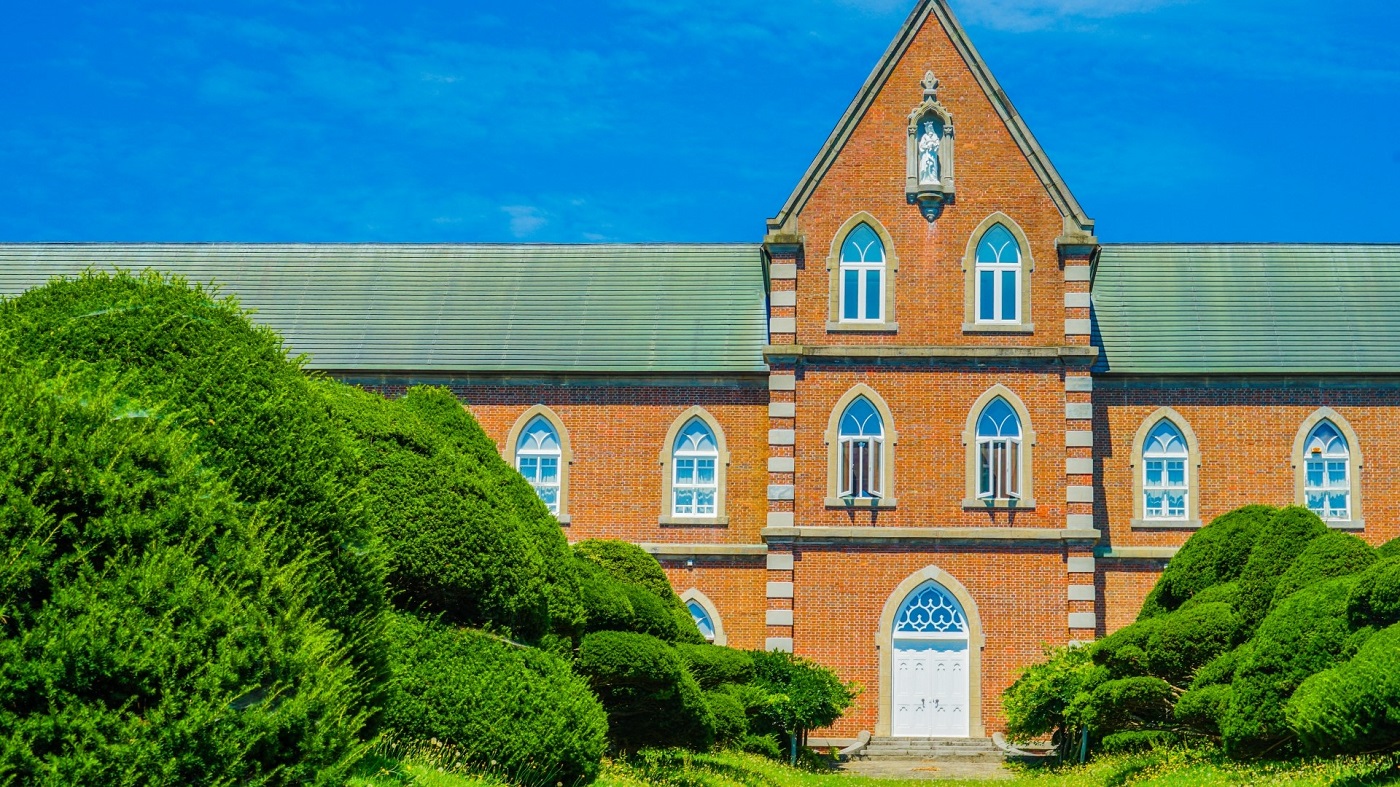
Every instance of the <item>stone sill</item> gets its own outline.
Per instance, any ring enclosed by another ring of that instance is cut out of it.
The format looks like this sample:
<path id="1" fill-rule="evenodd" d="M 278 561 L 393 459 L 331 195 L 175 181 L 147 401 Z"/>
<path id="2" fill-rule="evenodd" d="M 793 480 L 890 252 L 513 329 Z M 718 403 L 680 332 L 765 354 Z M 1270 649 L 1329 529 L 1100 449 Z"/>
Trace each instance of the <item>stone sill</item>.
<path id="1" fill-rule="evenodd" d="M 1047 528 L 997 527 L 887 527 L 855 526 L 851 527 L 809 526 L 805 527 L 767 527 L 761 532 L 765 541 L 796 542 L 862 541 L 867 542 L 918 541 L 964 543 L 1009 542 L 1033 542 L 1098 541 L 1102 531 Z"/>
<path id="2" fill-rule="evenodd" d="M 863 498 L 859 499 L 853 498 L 837 498 L 829 497 L 824 500 L 825 507 L 854 510 L 890 510 L 897 507 L 897 498 Z"/>
<path id="3" fill-rule="evenodd" d="M 1033 499 L 1016 500 L 1002 499 L 989 500 L 985 499 L 963 499 L 962 508 L 970 510 L 1009 510 L 1013 511 L 1028 510 L 1034 510 L 1037 502 Z"/>
<path id="4" fill-rule="evenodd" d="M 725 527 L 729 525 L 729 516 L 715 517 L 679 517 L 662 515 L 659 519 L 660 526 L 677 527 L 687 527 L 704 528 Z"/>
<path id="5" fill-rule="evenodd" d="M 1179 520 L 1165 519 L 1131 519 L 1130 524 L 1133 529 L 1158 530 L 1190 530 L 1199 529 L 1204 525 L 1200 519 L 1183 519 Z"/>
<path id="6" fill-rule="evenodd" d="M 995 334 L 1034 334 L 1034 323 L 1019 324 L 971 323 L 964 323 L 961 330 L 965 333 L 976 334 L 980 333 Z"/>
<path id="7" fill-rule="evenodd" d="M 1364 519 L 1359 518 L 1346 521 L 1330 521 L 1324 520 L 1324 524 L 1332 529 L 1348 531 L 1359 531 L 1364 529 Z"/>
<path id="8" fill-rule="evenodd" d="M 825 324 L 827 332 L 854 332 L 877 333 L 893 333 L 899 330 L 899 322 L 864 323 L 835 322 L 829 321 Z"/>

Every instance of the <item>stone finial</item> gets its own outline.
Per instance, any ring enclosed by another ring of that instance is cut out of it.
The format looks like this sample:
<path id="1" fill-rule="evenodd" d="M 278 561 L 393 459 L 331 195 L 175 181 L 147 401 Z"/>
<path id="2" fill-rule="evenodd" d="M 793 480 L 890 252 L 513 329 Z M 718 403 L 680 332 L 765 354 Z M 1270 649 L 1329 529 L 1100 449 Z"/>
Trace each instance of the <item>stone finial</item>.
<path id="1" fill-rule="evenodd" d="M 936 95 L 940 82 L 931 70 L 927 70 L 925 75 L 921 83 L 923 89 L 924 99 L 937 99 Z"/>

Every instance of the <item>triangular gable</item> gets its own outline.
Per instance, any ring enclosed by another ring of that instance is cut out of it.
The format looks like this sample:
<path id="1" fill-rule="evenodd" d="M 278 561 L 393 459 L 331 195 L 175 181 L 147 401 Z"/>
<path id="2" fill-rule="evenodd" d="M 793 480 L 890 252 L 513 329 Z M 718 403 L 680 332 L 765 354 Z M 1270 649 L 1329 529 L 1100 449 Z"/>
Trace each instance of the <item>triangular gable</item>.
<path id="1" fill-rule="evenodd" d="M 1088 217 L 996 80 L 947 4 L 945 0 L 920 0 L 856 96 L 776 217 L 768 220 L 769 233 L 791 233 L 797 229 L 789 225 L 805 205 L 886 83 L 893 71 L 931 15 L 941 24 L 1057 207 L 1066 220 L 1065 233 L 1068 238 L 1084 241 L 1094 234 L 1094 220 Z"/>

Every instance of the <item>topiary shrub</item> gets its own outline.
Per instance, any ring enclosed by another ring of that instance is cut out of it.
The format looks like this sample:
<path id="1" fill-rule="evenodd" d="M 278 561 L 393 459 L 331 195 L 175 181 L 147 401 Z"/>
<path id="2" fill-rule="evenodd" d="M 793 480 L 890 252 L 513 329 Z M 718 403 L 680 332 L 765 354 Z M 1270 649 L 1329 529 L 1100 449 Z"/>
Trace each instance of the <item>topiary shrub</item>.
<path id="1" fill-rule="evenodd" d="M 1238 581 L 1231 581 L 1209 587 L 1201 591 L 1182 604 L 1179 610 L 1184 611 L 1196 606 L 1214 603 L 1226 603 L 1233 608 L 1239 604 L 1240 598 L 1240 586 Z"/>
<path id="2" fill-rule="evenodd" d="M 1387 559 L 1396 557 L 1400 557 L 1400 537 L 1389 541 L 1377 548 L 1378 557 L 1382 559 Z"/>
<path id="3" fill-rule="evenodd" d="M 1195 595 L 1211 587 L 1238 579 L 1243 571 L 1263 527 L 1274 515 L 1277 509 L 1261 505 L 1251 505 L 1229 512 L 1216 518 L 1206 527 L 1193 534 L 1167 566 L 1143 607 L 1140 620 L 1175 610 Z"/>
<path id="4" fill-rule="evenodd" d="M 1306 751 L 1317 754 L 1356 753 L 1395 749 L 1400 742 L 1400 626 L 1390 626 L 1369 639 L 1356 655 L 1347 662 L 1315 674 L 1303 681 L 1286 705 L 1287 725 L 1298 735 Z"/>
<path id="5" fill-rule="evenodd" d="M 116 393 L 131 387 L 109 377 L 61 376 L 11 366 L 0 378 L 0 590 L 0 783 L 60 785 L 155 784 L 307 784 L 341 780 L 360 753 L 357 740 L 367 716 L 359 681 L 339 637 L 312 613 L 300 561 L 268 560 L 279 535 L 219 477 L 200 450 L 201 444 L 145 399 Z"/>
<path id="6" fill-rule="evenodd" d="M 738 747 L 741 751 L 766 757 L 775 760 L 782 760 L 783 756 L 780 747 L 780 743 L 774 735 L 755 735 L 751 734 L 743 737 L 738 743 Z"/>
<path id="7" fill-rule="evenodd" d="M 369 523 L 355 503 L 359 477 L 353 445 L 335 427 L 297 361 L 289 360 L 280 338 L 269 329 L 252 324 L 232 299 L 215 300 L 211 291 L 151 272 L 138 275 L 89 272 L 74 280 L 57 280 L 0 304 L 0 356 L 9 355 L 7 372 L 18 364 L 32 365 L 45 377 L 77 368 L 110 374 L 120 394 L 149 403 L 153 413 L 180 423 L 195 436 L 209 466 L 223 472 L 240 500 L 257 504 L 261 515 L 269 521 L 272 559 L 287 564 L 306 554 L 305 571 L 322 614 L 344 636 L 369 685 L 375 684 L 384 667 L 377 618 L 386 608 L 382 555 Z"/>
<path id="8" fill-rule="evenodd" d="M 1267 614 L 1272 605 L 1275 589 L 1279 580 L 1297 558 L 1313 540 L 1331 532 L 1315 513 L 1300 506 L 1291 506 L 1280 510 L 1260 529 L 1257 542 L 1240 576 L 1240 598 L 1235 610 L 1240 614 L 1247 631 L 1252 631 Z"/>
<path id="9" fill-rule="evenodd" d="M 636 618 L 629 630 L 652 634 L 668 641 L 701 644 L 705 642 L 688 610 L 675 592 L 657 560 L 636 545 L 621 541 L 601 540 L 587 540 L 574 545 L 575 552 L 581 560 L 599 568 L 623 585 L 642 590 L 660 602 L 660 607 L 640 598 L 635 591 L 627 591 Z M 662 611 L 670 623 L 663 623 L 657 615 Z M 588 624 L 588 630 L 599 630 L 598 625 Z"/>
<path id="10" fill-rule="evenodd" d="M 1308 677 L 1350 657 L 1360 645 L 1369 631 L 1353 632 L 1345 615 L 1348 597 L 1357 580 L 1353 577 L 1345 577 L 1312 585 L 1283 600 L 1260 625 L 1249 650 L 1236 667 L 1230 704 L 1221 721 L 1221 733 L 1228 752 L 1234 755 L 1255 755 L 1279 745 L 1289 735 L 1283 707 L 1295 689 Z"/>
<path id="11" fill-rule="evenodd" d="M 1232 647 L 1240 631 L 1241 621 L 1228 603 L 1205 603 L 1181 610 L 1154 620 L 1158 624 L 1150 633 L 1144 651 L 1146 672 L 1177 686 L 1186 686 L 1199 669 Z"/>
<path id="12" fill-rule="evenodd" d="M 1116 733 L 1105 736 L 1101 743 L 1104 752 L 1110 754 L 1119 754 L 1140 753 L 1179 746 L 1183 737 L 1175 732 L 1160 730 L 1139 730 Z"/>
<path id="13" fill-rule="evenodd" d="M 834 672 L 810 660 L 780 651 L 751 651 L 755 672 L 754 685 L 768 693 L 769 699 L 750 728 L 759 733 L 775 731 L 787 736 L 800 735 L 806 731 L 830 726 L 851 706 L 860 688 L 856 683 L 843 683 Z"/>
<path id="14" fill-rule="evenodd" d="M 681 747 L 699 750 L 708 749 L 714 742 L 715 721 L 703 693 L 672 647 L 655 637 L 631 632 L 601 631 L 588 634 L 582 641 L 576 667 L 600 698 L 607 712 L 609 741 L 616 750 L 629 752 L 646 747 Z"/>
<path id="15" fill-rule="evenodd" d="M 514 783 L 525 785 L 583 784 L 596 778 L 605 746 L 607 720 L 600 702 L 562 660 L 537 649 L 516 645 L 476 631 L 461 629 L 436 621 L 426 621 L 406 613 L 394 613 L 387 631 L 392 645 L 391 672 L 384 713 L 385 724 L 407 739 L 434 740 L 454 746 L 468 763 L 505 775 Z"/>
<path id="16" fill-rule="evenodd" d="M 1177 722 L 1196 732 L 1216 738 L 1220 736 L 1221 722 L 1231 701 L 1231 689 L 1229 685 L 1212 684 L 1190 689 L 1178 698 L 1172 713 Z"/>
<path id="17" fill-rule="evenodd" d="M 1082 706 L 1081 717 L 1091 728 L 1101 732 L 1159 728 L 1172 718 L 1174 689 L 1160 678 L 1141 676 L 1111 680 L 1094 687 L 1086 699 L 1079 700 Z"/>
<path id="18" fill-rule="evenodd" d="M 1374 564 L 1358 576 L 1347 604 L 1347 615 L 1352 625 L 1357 627 L 1366 626 L 1386 627 L 1400 622 L 1400 558 L 1388 558 Z"/>
<path id="19" fill-rule="evenodd" d="M 1328 532 L 1311 541 L 1279 579 L 1274 591 L 1273 605 L 1303 588 L 1324 580 L 1359 573 L 1375 563 L 1378 558 L 1375 550 L 1360 538 L 1350 534 L 1338 532 Z"/>
<path id="20" fill-rule="evenodd" d="M 526 640 L 536 640 L 551 628 L 546 564 L 538 548 L 539 537 L 524 525 L 514 503 L 474 457 L 464 455 L 432 425 L 423 421 L 406 403 L 425 394 L 416 389 L 404 400 L 392 401 L 354 387 L 325 380 L 319 388 L 332 414 L 359 443 L 367 481 L 362 498 L 367 513 L 376 524 L 388 555 L 390 584 L 399 607 L 442 614 L 451 623 L 473 626 L 496 626 Z M 556 524 L 552 537 L 563 543 L 564 538 Z"/>
<path id="21" fill-rule="evenodd" d="M 677 652 L 702 688 L 707 690 L 714 689 L 724 684 L 741 684 L 750 682 L 755 675 L 753 657 L 747 652 L 731 648 L 707 644 L 700 645 L 690 644 L 681 644 L 676 646 Z"/>
<path id="22" fill-rule="evenodd" d="M 1252 640 L 1246 642 L 1233 650 L 1221 654 L 1198 670 L 1192 682 L 1192 688 L 1198 688 L 1211 685 L 1227 684 L 1233 681 L 1236 672 L 1240 663 L 1247 659 L 1252 647 Z"/>
<path id="23" fill-rule="evenodd" d="M 705 700 L 715 721 L 715 742 L 721 745 L 731 745 L 743 739 L 748 734 L 748 724 L 744 706 L 735 696 L 724 692 L 711 691 L 705 693 Z"/>

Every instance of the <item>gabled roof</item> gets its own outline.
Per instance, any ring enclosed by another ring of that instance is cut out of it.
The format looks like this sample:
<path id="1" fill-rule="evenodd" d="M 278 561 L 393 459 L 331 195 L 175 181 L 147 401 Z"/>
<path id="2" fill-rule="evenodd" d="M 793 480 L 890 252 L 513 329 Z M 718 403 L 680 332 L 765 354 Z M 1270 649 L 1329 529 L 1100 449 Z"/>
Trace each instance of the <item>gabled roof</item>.
<path id="1" fill-rule="evenodd" d="M 1400 245 L 1106 245 L 1100 249 L 1092 289 L 1095 342 L 1101 346 L 1098 372 L 1145 375 L 1332 374 L 1400 374 Z"/>
<path id="2" fill-rule="evenodd" d="M 286 339 L 293 352 L 310 354 L 310 367 L 326 370 L 433 372 L 753 373 L 766 371 L 761 352 L 767 340 L 765 281 L 760 249 L 753 245 L 546 245 L 0 244 L 0 295 L 15 295 L 57 276 L 72 276 L 88 268 L 156 269 L 203 283 L 215 281 Z"/>
<path id="3" fill-rule="evenodd" d="M 1084 235 L 1093 235 L 1094 224 L 1077 201 L 1024 121 L 1018 113 L 947 4 L 946 0 L 919 0 L 896 36 L 849 106 L 817 155 L 776 217 L 768 221 L 769 230 L 777 231 L 801 211 L 882 89 L 893 71 L 931 15 L 943 26 L 955 46 L 1063 216 Z"/>

